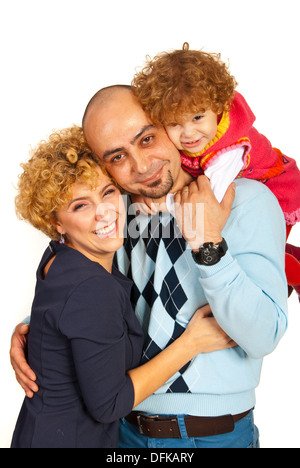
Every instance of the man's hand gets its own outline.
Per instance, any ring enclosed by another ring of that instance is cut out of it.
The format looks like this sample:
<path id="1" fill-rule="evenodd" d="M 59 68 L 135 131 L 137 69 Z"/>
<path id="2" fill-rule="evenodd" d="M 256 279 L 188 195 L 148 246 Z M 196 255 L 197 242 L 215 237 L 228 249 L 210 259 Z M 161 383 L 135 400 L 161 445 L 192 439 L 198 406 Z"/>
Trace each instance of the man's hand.
<path id="1" fill-rule="evenodd" d="M 24 390 L 28 398 L 32 398 L 35 392 L 37 392 L 39 388 L 35 382 L 36 380 L 36 376 L 29 366 L 26 360 L 25 353 L 26 346 L 27 342 L 27 335 L 29 331 L 29 326 L 23 323 L 18 325 L 12 338 L 11 343 L 10 355 L 11 363 L 16 375 L 16 379 Z"/>
<path id="2" fill-rule="evenodd" d="M 235 196 L 235 183 L 230 185 L 221 203 L 218 202 L 211 188 L 209 179 L 205 176 L 200 176 L 196 181 L 192 182 L 189 186 L 185 187 L 175 195 L 175 214 L 178 225 L 184 237 L 190 245 L 193 250 L 198 250 L 200 246 L 207 242 L 212 242 L 218 245 L 222 240 L 222 232 L 231 213 L 231 209 Z"/>

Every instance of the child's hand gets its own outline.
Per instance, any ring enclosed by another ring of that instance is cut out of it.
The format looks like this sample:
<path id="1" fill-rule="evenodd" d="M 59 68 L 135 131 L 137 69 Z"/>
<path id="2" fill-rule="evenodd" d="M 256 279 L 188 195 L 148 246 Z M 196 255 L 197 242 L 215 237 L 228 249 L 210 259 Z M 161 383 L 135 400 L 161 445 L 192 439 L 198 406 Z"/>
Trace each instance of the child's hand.
<path id="1" fill-rule="evenodd" d="M 166 196 L 161 199 L 157 200 L 150 198 L 145 197 L 141 195 L 137 195 L 133 194 L 135 195 L 131 195 L 131 197 L 136 209 L 140 214 L 147 215 L 155 215 L 159 212 L 168 212 L 168 209 L 166 207 Z"/>
<path id="2" fill-rule="evenodd" d="M 153 199 L 145 197 L 141 195 L 137 195 L 133 194 L 131 197 L 136 209 L 137 213 L 139 213 L 145 215 L 153 215 L 157 213 L 155 205 Z"/>

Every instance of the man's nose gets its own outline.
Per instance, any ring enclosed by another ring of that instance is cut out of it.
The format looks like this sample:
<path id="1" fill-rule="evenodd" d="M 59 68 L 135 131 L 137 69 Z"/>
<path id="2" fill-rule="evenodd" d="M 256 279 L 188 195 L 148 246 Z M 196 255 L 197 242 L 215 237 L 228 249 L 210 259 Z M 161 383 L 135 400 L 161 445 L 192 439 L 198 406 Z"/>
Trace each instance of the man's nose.
<path id="1" fill-rule="evenodd" d="M 147 173 L 148 172 L 150 167 L 151 167 L 151 158 L 150 156 L 143 153 L 143 151 L 135 151 L 132 155 L 133 167 L 136 173 L 141 174 Z"/>

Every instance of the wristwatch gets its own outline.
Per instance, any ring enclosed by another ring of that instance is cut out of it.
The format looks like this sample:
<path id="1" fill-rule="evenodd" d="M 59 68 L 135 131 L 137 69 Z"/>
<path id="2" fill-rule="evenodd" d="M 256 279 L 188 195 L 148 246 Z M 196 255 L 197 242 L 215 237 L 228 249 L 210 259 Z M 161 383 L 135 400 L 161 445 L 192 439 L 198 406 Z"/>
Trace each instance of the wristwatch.
<path id="1" fill-rule="evenodd" d="M 224 237 L 219 244 L 215 244 L 212 242 L 204 243 L 199 249 L 199 251 L 192 251 L 192 256 L 195 262 L 200 265 L 212 266 L 217 264 L 226 253 L 228 249 L 228 246 Z"/>

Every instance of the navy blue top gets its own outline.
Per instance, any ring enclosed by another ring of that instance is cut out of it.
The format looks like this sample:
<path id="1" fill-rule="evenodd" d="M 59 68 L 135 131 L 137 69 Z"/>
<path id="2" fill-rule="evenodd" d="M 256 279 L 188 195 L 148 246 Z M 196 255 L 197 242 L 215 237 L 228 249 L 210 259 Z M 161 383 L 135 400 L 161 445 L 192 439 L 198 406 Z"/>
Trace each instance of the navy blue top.
<path id="1" fill-rule="evenodd" d="M 126 372 L 139 365 L 143 346 L 143 334 L 130 303 L 131 282 L 114 268 L 111 275 L 97 263 L 93 262 L 77 251 L 64 245 L 52 242 L 45 253 L 37 272 L 37 285 L 32 310 L 30 329 L 28 340 L 29 364 L 36 374 L 39 391 L 32 399 L 25 398 L 17 423 L 12 442 L 12 448 L 109 448 L 118 446 L 118 419 L 126 415 L 132 410 L 134 399 L 133 383 Z M 43 275 L 44 268 L 55 253 L 56 257 L 45 279 Z"/>

